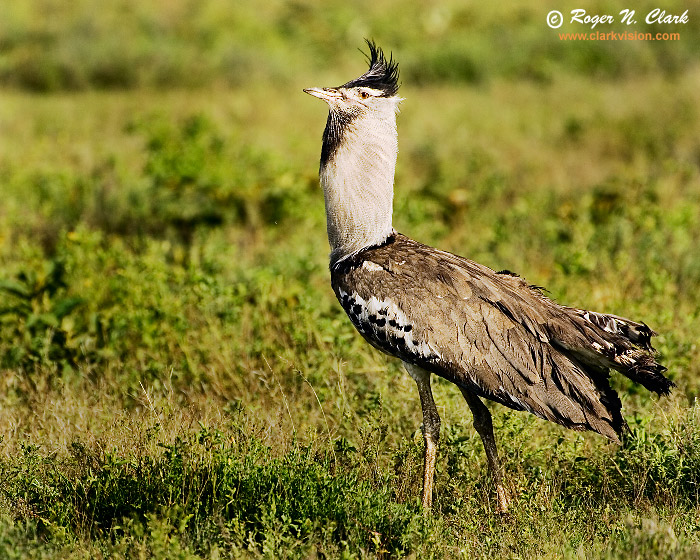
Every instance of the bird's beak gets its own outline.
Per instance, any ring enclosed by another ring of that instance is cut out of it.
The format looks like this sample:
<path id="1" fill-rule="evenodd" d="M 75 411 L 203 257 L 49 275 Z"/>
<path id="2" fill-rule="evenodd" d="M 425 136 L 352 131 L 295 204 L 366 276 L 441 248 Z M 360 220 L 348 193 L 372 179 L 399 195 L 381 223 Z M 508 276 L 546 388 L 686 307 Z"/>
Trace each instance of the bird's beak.
<path id="1" fill-rule="evenodd" d="M 336 89 L 332 88 L 307 88 L 303 90 L 306 93 L 323 100 L 329 103 L 333 100 L 342 97 L 342 93 Z"/>

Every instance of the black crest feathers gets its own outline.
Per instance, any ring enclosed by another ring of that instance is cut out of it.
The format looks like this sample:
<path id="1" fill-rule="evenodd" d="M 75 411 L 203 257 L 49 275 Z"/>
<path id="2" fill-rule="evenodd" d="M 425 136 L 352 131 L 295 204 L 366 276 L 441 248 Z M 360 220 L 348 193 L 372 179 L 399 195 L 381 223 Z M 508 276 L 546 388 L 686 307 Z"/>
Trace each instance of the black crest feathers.
<path id="1" fill-rule="evenodd" d="M 398 63 L 394 62 L 392 56 L 387 60 L 381 48 L 377 47 L 374 42 L 370 40 L 366 40 L 369 50 L 369 68 L 367 72 L 341 86 L 343 88 L 366 87 L 381 91 L 383 92 L 383 97 L 390 97 L 397 94 L 399 87 L 398 80 L 399 74 Z"/>

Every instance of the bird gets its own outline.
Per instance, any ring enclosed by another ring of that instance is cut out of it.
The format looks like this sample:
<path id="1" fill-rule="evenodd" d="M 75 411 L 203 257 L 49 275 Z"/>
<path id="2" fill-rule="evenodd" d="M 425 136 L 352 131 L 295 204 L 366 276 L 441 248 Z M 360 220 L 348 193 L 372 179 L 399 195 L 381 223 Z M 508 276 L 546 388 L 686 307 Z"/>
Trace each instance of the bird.
<path id="1" fill-rule="evenodd" d="M 656 333 L 644 323 L 618 316 L 565 306 L 548 297 L 543 290 L 508 270 L 496 271 L 466 258 L 422 244 L 394 230 L 392 223 L 395 169 L 398 151 L 396 118 L 399 107 L 399 66 L 373 41 L 366 38 L 368 71 L 338 87 L 311 87 L 302 91 L 326 102 L 329 110 L 322 138 L 319 178 L 324 196 L 330 255 L 330 278 L 335 296 L 357 331 L 373 347 L 400 360 L 416 383 L 422 411 L 424 448 L 421 506 L 426 515 L 433 506 L 434 481 L 441 422 L 431 389 L 431 374 L 457 385 L 473 415 L 473 424 L 482 441 L 496 497 L 495 513 L 507 514 L 512 500 L 496 445 L 491 414 L 483 398 L 517 411 L 525 411 L 576 431 L 591 430 L 618 444 L 627 428 L 618 394 L 609 384 L 612 369 L 658 395 L 668 395 L 674 383 L 664 375 L 666 368 L 658 362 L 650 340 Z"/>

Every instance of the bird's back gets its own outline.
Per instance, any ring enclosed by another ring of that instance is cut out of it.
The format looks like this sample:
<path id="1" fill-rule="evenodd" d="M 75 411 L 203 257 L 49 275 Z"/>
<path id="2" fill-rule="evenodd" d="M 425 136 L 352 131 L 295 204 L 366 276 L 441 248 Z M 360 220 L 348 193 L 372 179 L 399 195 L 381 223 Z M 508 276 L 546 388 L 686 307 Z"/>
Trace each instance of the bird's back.
<path id="1" fill-rule="evenodd" d="M 673 384 L 661 374 L 665 369 L 655 361 L 649 340 L 654 333 L 645 325 L 619 317 L 595 313 L 559 305 L 517 276 L 505 271 L 500 273 L 467 259 L 429 247 L 396 233 L 383 244 L 365 249 L 330 265 L 332 285 L 338 299 L 359 332 L 375 347 L 404 361 L 421 367 L 482 396 L 517 410 L 525 410 L 573 429 L 595 431 L 617 442 L 625 425 L 619 398 L 608 382 L 609 369 L 614 368 L 658 394 L 667 394 Z"/>

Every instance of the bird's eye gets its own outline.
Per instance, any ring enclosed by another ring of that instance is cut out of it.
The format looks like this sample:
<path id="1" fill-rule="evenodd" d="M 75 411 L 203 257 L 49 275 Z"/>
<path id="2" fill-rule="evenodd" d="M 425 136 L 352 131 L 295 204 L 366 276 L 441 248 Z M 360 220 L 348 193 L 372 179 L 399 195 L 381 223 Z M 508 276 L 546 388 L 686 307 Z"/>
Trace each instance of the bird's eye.
<path id="1" fill-rule="evenodd" d="M 365 91 L 360 91 L 360 96 L 362 99 L 366 99 L 371 95 Z"/>

